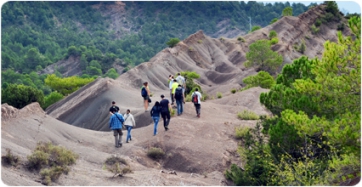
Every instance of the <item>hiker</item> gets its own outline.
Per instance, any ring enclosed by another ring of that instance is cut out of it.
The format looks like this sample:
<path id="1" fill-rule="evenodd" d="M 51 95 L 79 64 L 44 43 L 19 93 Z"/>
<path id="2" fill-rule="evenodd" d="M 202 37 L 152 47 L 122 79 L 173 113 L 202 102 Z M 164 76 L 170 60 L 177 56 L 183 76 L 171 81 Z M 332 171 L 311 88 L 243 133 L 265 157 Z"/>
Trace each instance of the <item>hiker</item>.
<path id="1" fill-rule="evenodd" d="M 123 136 L 122 130 L 124 119 L 122 115 L 117 112 L 116 112 L 112 110 L 112 116 L 110 118 L 109 123 L 109 127 L 112 131 L 113 129 L 115 140 L 115 147 L 122 147 L 122 134 Z"/>
<path id="2" fill-rule="evenodd" d="M 196 88 L 191 97 L 195 107 L 198 119 L 199 118 L 200 118 L 201 102 L 202 95 L 201 94 L 198 90 L 198 88 Z"/>
<path id="3" fill-rule="evenodd" d="M 170 96 L 171 98 L 172 103 L 170 104 L 173 105 L 174 104 L 174 100 L 172 92 L 172 86 L 174 82 L 174 77 L 171 75 L 170 74 L 171 77 L 169 81 Z"/>
<path id="4" fill-rule="evenodd" d="M 183 92 L 182 86 L 179 84 L 175 91 L 175 96 L 174 96 L 176 101 L 177 107 L 177 115 L 180 116 L 183 112 L 184 97 Z"/>
<path id="5" fill-rule="evenodd" d="M 154 136 L 157 135 L 157 131 L 158 123 L 160 118 L 161 108 L 160 103 L 157 101 L 156 101 L 154 106 L 152 108 L 150 112 L 152 119 L 153 117 L 154 125 Z"/>
<path id="6" fill-rule="evenodd" d="M 161 95 L 162 100 L 160 101 L 161 111 L 161 115 L 163 119 L 164 123 L 164 127 L 166 131 L 169 129 L 168 127 L 170 120 L 170 112 L 172 109 L 170 104 L 168 100 L 164 98 L 164 95 Z"/>
<path id="7" fill-rule="evenodd" d="M 112 105 L 109 110 L 111 115 L 114 113 L 112 111 L 118 112 L 119 111 L 119 107 L 114 104 L 116 104 L 115 101 L 112 101 Z"/>
<path id="8" fill-rule="evenodd" d="M 179 84 L 177 83 L 176 79 L 173 79 L 172 90 L 172 100 L 173 100 L 171 105 L 173 105 L 175 100 L 174 94 L 175 96 L 175 91 Z"/>
<path id="9" fill-rule="evenodd" d="M 124 124 L 127 130 L 127 134 L 126 143 L 129 143 L 129 139 L 130 141 L 132 140 L 131 136 L 131 132 L 132 128 L 136 126 L 134 118 L 132 114 L 131 114 L 129 109 L 127 109 L 127 111 L 124 115 Z"/>
<path id="10" fill-rule="evenodd" d="M 149 102 L 151 102 L 150 95 L 150 91 L 148 86 L 148 82 L 144 82 L 142 87 L 141 90 L 141 94 L 144 100 L 144 104 L 145 112 L 149 111 L 147 110 L 148 108 Z"/>
<path id="11" fill-rule="evenodd" d="M 185 97 L 184 92 L 185 94 L 186 83 L 186 79 L 182 76 L 180 72 L 179 72 L 177 77 L 176 78 L 177 81 L 179 85 L 181 85 L 183 93 L 183 97 Z"/>

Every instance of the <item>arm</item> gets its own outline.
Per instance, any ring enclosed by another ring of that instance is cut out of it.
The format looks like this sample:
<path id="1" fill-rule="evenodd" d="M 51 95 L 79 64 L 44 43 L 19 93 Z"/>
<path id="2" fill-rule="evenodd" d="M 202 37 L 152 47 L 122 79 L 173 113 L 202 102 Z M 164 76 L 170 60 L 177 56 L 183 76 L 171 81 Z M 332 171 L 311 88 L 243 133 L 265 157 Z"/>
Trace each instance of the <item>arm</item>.
<path id="1" fill-rule="evenodd" d="M 135 121 L 133 115 L 130 116 L 134 127 L 136 127 Z"/>

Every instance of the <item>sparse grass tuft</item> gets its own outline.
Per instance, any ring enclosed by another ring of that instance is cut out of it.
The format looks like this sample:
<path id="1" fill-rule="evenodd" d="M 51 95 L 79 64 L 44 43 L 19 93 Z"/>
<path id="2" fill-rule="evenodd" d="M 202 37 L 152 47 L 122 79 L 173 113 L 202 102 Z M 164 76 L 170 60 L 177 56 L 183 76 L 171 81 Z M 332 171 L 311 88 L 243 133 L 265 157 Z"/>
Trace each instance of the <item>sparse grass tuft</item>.
<path id="1" fill-rule="evenodd" d="M 231 91 L 232 94 L 235 94 L 237 91 L 237 89 L 233 88 Z"/>
<path id="2" fill-rule="evenodd" d="M 6 151 L 7 152 L 6 155 L 2 156 L 2 161 L 3 165 L 8 165 L 16 167 L 18 165 L 19 161 L 19 157 L 12 154 L 10 149 L 7 148 Z"/>
<path id="3" fill-rule="evenodd" d="M 148 150 L 147 155 L 147 156 L 153 159 L 157 159 L 155 160 L 162 159 L 164 157 L 165 153 L 161 148 L 152 147 Z"/>
<path id="4" fill-rule="evenodd" d="M 204 101 L 210 98 L 209 97 L 205 92 L 202 96 L 202 99 L 200 100 Z"/>
<path id="5" fill-rule="evenodd" d="M 202 44 L 203 41 L 201 40 L 196 41 L 200 44 Z"/>
<path id="6" fill-rule="evenodd" d="M 217 93 L 217 98 L 222 98 L 222 93 L 218 92 Z"/>
<path id="7" fill-rule="evenodd" d="M 71 151 L 65 148 L 60 146 L 56 146 L 49 142 L 49 143 L 40 142 L 35 149 L 32 154 L 28 156 L 27 168 L 30 170 L 40 170 L 40 174 L 42 177 L 42 183 L 46 185 L 51 185 L 51 182 L 56 181 L 62 173 L 68 174 L 69 170 L 68 166 L 74 164 L 78 156 Z"/>
<path id="8" fill-rule="evenodd" d="M 245 42 L 245 39 L 242 37 L 238 37 L 237 40 L 243 42 Z"/>
<path id="9" fill-rule="evenodd" d="M 251 111 L 244 110 L 244 111 L 238 113 L 237 115 L 239 119 L 244 120 L 258 120 L 259 118 L 259 116 L 253 112 Z"/>
<path id="10" fill-rule="evenodd" d="M 241 127 L 236 127 L 235 130 L 235 138 L 240 139 L 241 139 L 245 138 L 248 133 L 249 133 L 250 129 L 249 127 L 239 126 Z"/>
<path id="11" fill-rule="evenodd" d="M 192 101 L 191 95 L 186 95 L 185 102 L 191 102 L 191 99 Z"/>
<path id="12" fill-rule="evenodd" d="M 103 169 L 107 170 L 113 173 L 114 174 L 113 178 L 114 177 L 118 175 L 118 176 L 122 176 L 128 173 L 132 173 L 132 171 L 125 159 L 121 158 L 117 156 L 113 156 L 108 158 L 107 158 L 105 162 L 104 161 Z M 126 167 L 120 168 L 122 167 L 120 166 L 128 166 Z"/>

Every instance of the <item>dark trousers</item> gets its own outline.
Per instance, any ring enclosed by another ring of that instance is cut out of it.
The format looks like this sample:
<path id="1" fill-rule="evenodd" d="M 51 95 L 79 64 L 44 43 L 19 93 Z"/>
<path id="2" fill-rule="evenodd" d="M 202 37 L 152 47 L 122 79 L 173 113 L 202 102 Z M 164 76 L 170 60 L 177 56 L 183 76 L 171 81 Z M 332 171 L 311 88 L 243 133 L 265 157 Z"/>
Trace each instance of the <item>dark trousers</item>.
<path id="1" fill-rule="evenodd" d="M 172 92 L 172 88 L 170 91 L 171 102 L 173 102 L 170 104 L 174 104 L 174 98 Z"/>
<path id="2" fill-rule="evenodd" d="M 169 111 L 167 112 L 161 112 L 161 115 L 163 119 L 165 129 L 169 124 L 170 120 L 170 112 Z"/>
<path id="3" fill-rule="evenodd" d="M 194 104 L 196 111 L 197 115 L 200 115 L 201 108 L 201 104 Z"/>

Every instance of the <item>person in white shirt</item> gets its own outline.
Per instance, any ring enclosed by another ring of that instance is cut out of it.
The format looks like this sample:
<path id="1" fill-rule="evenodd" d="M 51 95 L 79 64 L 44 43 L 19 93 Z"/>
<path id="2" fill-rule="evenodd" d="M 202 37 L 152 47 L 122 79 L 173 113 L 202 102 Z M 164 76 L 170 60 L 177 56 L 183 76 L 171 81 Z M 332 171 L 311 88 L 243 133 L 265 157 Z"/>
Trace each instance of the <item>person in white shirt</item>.
<path id="1" fill-rule="evenodd" d="M 185 78 L 180 74 L 182 73 L 178 73 L 178 75 L 176 79 L 179 84 L 180 85 L 181 85 L 183 92 L 183 97 L 185 97 L 184 92 L 185 94 L 186 83 Z"/>
<path id="2" fill-rule="evenodd" d="M 131 137 L 131 132 L 132 128 L 136 126 L 134 118 L 132 114 L 131 114 L 129 109 L 126 110 L 128 111 L 124 114 L 123 118 L 124 116 L 124 124 L 127 130 L 127 134 L 126 143 L 129 143 L 129 139 L 130 141 L 132 140 Z"/>
<path id="3" fill-rule="evenodd" d="M 171 74 L 169 77 L 170 81 L 169 82 L 170 95 L 171 99 L 171 105 L 175 104 L 174 103 L 174 100 L 172 92 L 172 85 L 174 82 L 174 78 Z"/>
<path id="4" fill-rule="evenodd" d="M 201 100 L 202 96 L 198 89 L 199 88 L 196 88 L 191 97 L 195 107 L 198 119 L 199 117 L 200 119 L 201 105 Z M 194 97 L 195 95 L 197 96 L 196 101 L 194 101 Z"/>

